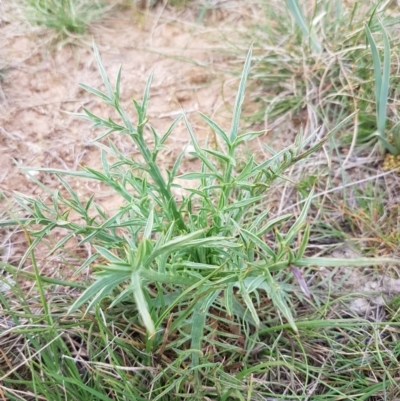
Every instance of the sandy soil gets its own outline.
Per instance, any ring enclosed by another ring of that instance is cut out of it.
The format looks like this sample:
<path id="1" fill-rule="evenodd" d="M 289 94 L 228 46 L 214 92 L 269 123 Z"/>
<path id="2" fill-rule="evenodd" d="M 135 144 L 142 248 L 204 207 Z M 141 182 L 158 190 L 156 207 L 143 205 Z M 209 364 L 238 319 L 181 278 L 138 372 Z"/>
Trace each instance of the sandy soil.
<path id="1" fill-rule="evenodd" d="M 101 89 L 101 81 L 94 59 L 91 43 L 93 37 L 100 51 L 111 80 L 115 79 L 119 66 L 122 65 L 122 102 L 133 113 L 131 98 L 140 100 L 148 75 L 154 73 L 149 114 L 151 124 L 163 134 L 176 116 L 184 109 L 201 140 L 211 141 L 210 132 L 201 121 L 196 111 L 201 110 L 228 130 L 230 114 L 239 77 L 226 73 L 229 56 L 219 48 L 222 42 L 222 30 L 241 20 L 241 16 L 235 12 L 210 14 L 209 18 L 214 27 L 204 24 L 195 24 L 196 14 L 193 10 L 177 10 L 160 6 L 140 16 L 133 8 L 114 12 L 100 23 L 94 24 L 86 36 L 73 39 L 73 43 L 61 46 L 55 42 L 52 32 L 39 28 L 34 28 L 14 17 L 18 9 L 10 7 L 4 15 L 0 30 L 2 40 L 0 58 L 6 69 L 1 88 L 0 133 L 0 189 L 9 197 L 14 190 L 35 195 L 37 186 L 31 183 L 16 165 L 49 167 L 76 170 L 81 165 L 97 166 L 98 160 L 98 151 L 90 142 L 101 132 L 91 130 L 89 123 L 73 117 L 69 113 L 81 112 L 83 106 L 103 117 L 109 116 L 110 110 L 96 98 L 79 87 L 79 82 Z M 162 156 L 167 168 L 188 142 L 188 134 L 181 123 L 175 130 L 170 142 L 171 146 Z M 132 145 L 127 141 L 120 140 L 119 144 L 126 153 L 135 153 Z M 39 176 L 43 183 L 52 185 L 49 177 Z"/>

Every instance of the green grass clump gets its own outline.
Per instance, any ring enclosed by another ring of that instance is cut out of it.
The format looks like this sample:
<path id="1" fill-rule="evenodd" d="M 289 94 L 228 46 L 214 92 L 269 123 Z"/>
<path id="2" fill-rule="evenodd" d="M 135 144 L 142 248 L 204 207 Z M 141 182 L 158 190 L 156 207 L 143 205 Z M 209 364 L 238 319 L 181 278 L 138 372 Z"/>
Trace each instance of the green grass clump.
<path id="1" fill-rule="evenodd" d="M 104 1 L 94 0 L 25 0 L 28 7 L 27 11 L 29 20 L 33 23 L 53 29 L 59 33 L 64 35 L 75 34 L 83 34 L 86 30 L 88 25 L 93 21 L 101 16 L 106 7 Z"/>
<path id="2" fill-rule="evenodd" d="M 390 41 L 397 43 L 399 18 L 389 9 L 390 4 L 377 1 L 362 2 L 341 2 L 317 1 L 312 6 L 296 0 L 288 0 L 286 4 L 264 5 L 262 18 L 250 33 L 255 39 L 255 50 L 259 56 L 254 76 L 260 89 L 253 94 L 259 94 L 258 100 L 266 105 L 265 112 L 253 118 L 258 119 L 267 118 L 269 123 L 294 120 L 300 116 L 304 125 L 307 118 L 315 124 L 320 124 L 332 128 L 349 115 L 357 111 L 353 119 L 342 129 L 341 144 L 359 144 L 379 141 L 387 149 L 395 155 L 399 150 L 387 140 L 399 122 L 397 110 L 399 105 L 396 87 L 389 82 L 395 73 L 395 69 L 390 67 L 390 61 L 398 58 L 397 46 L 390 46 Z M 269 23 L 269 21 L 279 21 L 279 23 Z"/>
<path id="3" fill-rule="evenodd" d="M 181 7 L 185 6 L 189 4 L 190 0 L 169 0 L 168 3 L 169 5 L 174 6 Z"/>

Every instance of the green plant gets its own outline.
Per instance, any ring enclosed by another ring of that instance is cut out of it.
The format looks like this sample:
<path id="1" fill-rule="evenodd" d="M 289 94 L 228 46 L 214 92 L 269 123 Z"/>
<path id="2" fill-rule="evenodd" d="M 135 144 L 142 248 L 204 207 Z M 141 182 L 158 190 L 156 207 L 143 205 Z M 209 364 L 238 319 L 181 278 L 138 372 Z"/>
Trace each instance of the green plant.
<path id="1" fill-rule="evenodd" d="M 396 127 L 387 134 L 386 132 L 387 118 L 387 108 L 389 95 L 390 75 L 390 61 L 391 57 L 390 42 L 386 30 L 380 21 L 378 21 L 378 27 L 382 33 L 383 39 L 384 56 L 382 63 L 380 58 L 378 48 L 370 29 L 371 21 L 365 26 L 365 30 L 368 42 L 370 46 L 372 55 L 374 74 L 376 106 L 377 104 L 376 117 L 377 131 L 373 135 L 377 137 L 382 144 L 384 148 L 388 150 L 391 154 L 396 155 L 400 154 L 400 136 Z M 389 142 L 392 138 L 392 143 Z"/>
<path id="2" fill-rule="evenodd" d="M 87 25 L 101 16 L 105 9 L 104 1 L 98 0 L 26 0 L 28 7 L 27 11 L 29 20 L 38 25 L 42 25 L 55 30 L 59 33 L 67 35 L 71 33 L 81 34 L 85 32 Z"/>
<path id="3" fill-rule="evenodd" d="M 368 18 L 370 31 L 374 33 L 383 27 L 396 41 L 398 33 L 394 28 L 398 22 L 398 17 L 392 13 L 388 4 L 377 1 L 365 2 L 336 2 L 320 1 L 312 3 L 300 2 L 296 0 L 288 0 L 273 7 L 266 5 L 262 8 L 263 16 L 255 24 L 249 34 L 254 42 L 255 50 L 260 56 L 251 76 L 256 80 L 258 86 L 250 93 L 258 102 L 266 104 L 252 118 L 252 122 L 266 119 L 271 127 L 281 127 L 283 133 L 292 126 L 312 120 L 331 129 L 349 115 L 358 111 L 335 139 L 342 145 L 351 145 L 349 156 L 355 147 L 371 140 L 371 133 L 378 131 L 377 123 L 378 107 L 381 124 L 384 106 L 377 106 L 374 84 L 374 69 L 371 68 L 370 49 L 366 48 L 365 25 Z M 398 106 L 397 88 L 393 85 L 389 89 L 389 102 L 387 115 L 392 121 L 388 130 L 395 126 Z M 398 56 L 396 46 L 388 50 L 392 59 Z M 265 23 L 265 21 L 279 21 L 278 24 Z M 307 9 L 299 6 L 307 3 Z"/>
<path id="4" fill-rule="evenodd" d="M 186 6 L 189 2 L 191 0 L 169 0 L 168 3 L 169 4 L 172 6 L 179 7 Z"/>
<path id="5" fill-rule="evenodd" d="M 311 46 L 316 53 L 321 53 L 322 49 L 321 43 L 317 39 L 315 33 L 311 30 L 309 25 L 304 17 L 303 13 L 299 4 L 298 0 L 286 0 L 287 6 L 293 17 L 296 23 L 302 32 L 305 38 L 307 38 L 310 42 Z"/>
<path id="6" fill-rule="evenodd" d="M 304 205 L 298 217 L 287 214 L 271 218 L 267 192 L 289 166 L 305 160 L 324 144 L 325 139 L 313 146 L 299 135 L 294 145 L 279 152 L 272 151 L 272 157 L 259 164 L 251 156 L 238 172 L 236 168 L 236 149 L 244 142 L 261 134 L 257 132 L 240 133 L 239 124 L 247 76 L 250 70 L 251 50 L 247 56 L 234 108 L 231 127 L 228 133 L 203 114 L 203 119 L 221 139 L 224 147 L 218 150 L 201 147 L 188 120 L 183 117 L 197 157 L 202 164 L 201 171 L 184 173 L 181 177 L 198 181 L 198 187 L 177 202 L 172 193 L 184 154 L 178 157 L 172 169 L 164 171 L 158 159 L 158 152 L 166 145 L 179 117 L 162 136 L 149 124 L 146 114 L 150 96 L 151 76 L 147 83 L 142 102 L 133 101 L 138 120 L 134 126 L 120 102 L 121 69 L 113 89 L 95 46 L 95 54 L 105 91 L 82 85 L 84 89 L 99 97 L 117 112 L 118 119 L 102 118 L 85 109 L 82 117 L 106 130 L 95 140 L 101 152 L 102 171 L 87 167 L 77 172 L 49 169 L 38 169 L 43 172 L 55 174 L 63 188 L 54 192 L 31 176 L 50 195 L 47 200 L 18 195 L 16 201 L 30 217 L 4 222 L 0 225 L 21 224 L 32 241 L 21 265 L 34 254 L 37 246 L 51 236 L 54 229 L 62 229 L 65 234 L 50 250 L 50 254 L 61 253 L 66 242 L 79 237 L 79 244 L 91 244 L 97 252 L 81 263 L 81 270 L 95 263 L 95 279 L 72 305 L 64 305 L 63 311 L 69 310 L 69 318 L 102 333 L 95 337 L 100 354 L 135 327 L 139 330 L 142 347 L 139 351 L 130 347 L 132 339 L 119 350 L 104 357 L 108 364 L 120 366 L 128 359 L 138 370 L 154 366 L 154 360 L 166 350 L 169 363 L 147 380 L 153 384 L 139 383 L 132 389 L 153 400 L 178 399 L 178 394 L 193 394 L 196 399 L 203 399 L 206 393 L 227 400 L 240 393 L 241 383 L 256 370 L 250 366 L 234 377 L 224 372 L 225 359 L 237 364 L 239 354 L 250 364 L 249 356 L 258 338 L 257 329 L 267 334 L 269 324 L 282 330 L 281 319 L 288 321 L 284 329 L 297 333 L 296 310 L 291 305 L 287 277 L 292 267 L 329 266 L 364 266 L 380 263 L 398 263 L 397 259 L 334 259 L 305 256 L 310 229 L 306 216 L 314 195 L 311 190 L 303 201 Z M 66 180 L 66 176 L 95 180 L 114 190 L 122 201 L 118 211 L 110 215 L 96 201 L 95 196 L 83 200 Z M 89 392 L 71 366 L 59 373 L 55 356 L 66 347 L 60 342 L 55 349 L 50 349 L 43 368 L 33 360 L 31 368 L 36 375 L 38 369 L 53 378 L 55 387 L 66 381 L 70 392 L 79 397 Z M 114 133 L 128 136 L 141 152 L 141 159 L 134 159 L 120 152 L 111 138 L 105 145 L 101 139 Z M 54 324 L 52 309 L 47 305 L 39 320 L 46 319 L 46 330 Z M 272 312 L 260 319 L 262 300 L 268 297 L 273 305 Z M 287 361 L 266 362 L 261 369 L 277 366 L 291 368 Z M 221 332 L 220 326 L 235 327 L 234 333 Z M 238 332 L 245 338 L 241 349 L 237 344 Z M 46 304 L 43 288 L 39 285 L 41 303 Z M 44 281 L 35 266 L 35 277 L 38 283 Z M 209 348 L 216 349 L 215 361 L 210 355 Z M 39 342 L 35 348 L 39 351 L 45 346 Z M 154 145 L 150 146 L 148 136 L 152 136 Z M 111 384 L 101 373 L 101 380 Z M 60 332 L 50 331 L 56 337 Z M 90 397 L 99 397 L 97 392 Z"/>

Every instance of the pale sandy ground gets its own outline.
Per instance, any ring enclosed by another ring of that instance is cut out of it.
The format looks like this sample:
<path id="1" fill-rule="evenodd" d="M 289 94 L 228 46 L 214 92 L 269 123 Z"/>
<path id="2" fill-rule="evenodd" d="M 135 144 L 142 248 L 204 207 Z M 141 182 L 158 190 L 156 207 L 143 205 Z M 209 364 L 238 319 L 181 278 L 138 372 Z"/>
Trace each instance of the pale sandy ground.
<path id="1" fill-rule="evenodd" d="M 91 47 L 92 37 L 99 48 L 106 68 L 113 82 L 121 64 L 123 69 L 122 82 L 122 102 L 134 114 L 130 99 L 140 100 L 148 75 L 154 73 L 149 114 L 150 121 L 161 133 L 165 132 L 172 121 L 181 111 L 185 110 L 200 139 L 208 138 L 210 133 L 200 121 L 196 111 L 201 111 L 229 128 L 230 110 L 238 81 L 237 77 L 224 73 L 226 55 L 217 49 L 218 30 L 197 24 L 194 20 L 196 15 L 188 10 L 177 15 L 177 11 L 160 7 L 141 17 L 132 8 L 116 13 L 92 26 L 88 34 L 73 41 L 73 45 L 58 46 L 51 40 L 55 38 L 50 31 L 29 26 L 26 22 L 14 20 L 17 10 L 10 7 L 5 15 L 0 34 L 2 38 L 0 57 L 6 69 L 4 79 L 1 85 L 0 138 L 1 153 L 0 166 L 0 189 L 8 195 L 14 190 L 35 194 L 35 189 L 13 162 L 14 159 L 25 166 L 34 166 L 75 169 L 80 165 L 95 166 L 98 159 L 98 152 L 90 143 L 99 133 L 90 129 L 90 124 L 70 116 L 67 112 L 81 112 L 83 106 L 106 118 L 111 111 L 97 99 L 80 88 L 78 83 L 83 83 L 101 89 L 101 82 Z M 170 142 L 171 146 L 162 156 L 167 168 L 189 140 L 182 123 L 174 132 Z M 128 154 L 136 152 L 128 141 L 119 140 L 122 150 Z M 227 22 L 221 14 L 221 26 L 228 24 L 236 17 L 231 15 Z"/>

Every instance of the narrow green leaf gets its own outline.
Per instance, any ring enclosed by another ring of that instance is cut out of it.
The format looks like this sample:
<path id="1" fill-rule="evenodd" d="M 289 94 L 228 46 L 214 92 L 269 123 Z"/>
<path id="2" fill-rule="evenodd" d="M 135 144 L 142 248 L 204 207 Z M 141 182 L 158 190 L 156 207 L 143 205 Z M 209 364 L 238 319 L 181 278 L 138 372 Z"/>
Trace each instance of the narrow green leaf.
<path id="1" fill-rule="evenodd" d="M 259 230 L 257 234 L 257 236 L 261 237 L 262 236 L 272 229 L 274 227 L 279 224 L 288 220 L 293 217 L 292 214 L 287 214 L 285 215 L 279 216 L 274 219 L 271 220 L 265 225 L 261 228 Z M 257 227 L 258 227 L 258 225 L 254 226 Z"/>
<path id="2" fill-rule="evenodd" d="M 392 258 L 386 258 L 382 257 L 370 258 L 361 257 L 357 258 L 349 258 L 309 257 L 304 257 L 296 261 L 296 266 L 302 266 L 307 267 L 311 266 L 328 267 L 340 267 L 345 266 L 360 267 L 382 265 L 388 264 L 393 265 L 400 264 L 400 259 Z"/>
<path id="3" fill-rule="evenodd" d="M 238 243 L 230 241 L 227 238 L 214 236 L 215 237 L 209 237 L 197 239 L 188 239 L 192 236 L 194 238 L 205 231 L 201 230 L 200 231 L 176 238 L 168 242 L 159 248 L 154 250 L 153 252 L 144 263 L 144 266 L 148 267 L 155 258 L 161 255 L 171 253 L 175 251 L 180 251 L 184 249 L 191 248 L 195 249 L 205 247 L 219 247 L 233 249 L 240 248 L 242 245 Z"/>
<path id="4" fill-rule="evenodd" d="M 207 158 L 206 156 L 201 149 L 198 142 L 194 132 L 185 114 L 183 114 L 184 121 L 188 132 L 191 138 L 192 143 L 196 151 L 198 158 L 203 162 L 204 166 L 207 166 L 209 170 L 213 172 L 222 182 L 222 178 L 218 172 L 218 171 L 214 166 Z"/>
<path id="5" fill-rule="evenodd" d="M 103 149 L 102 151 L 101 149 L 101 161 L 103 169 L 104 172 L 106 176 L 110 177 L 109 165 L 106 154 Z"/>
<path id="6" fill-rule="evenodd" d="M 117 294 L 118 295 L 114 298 L 109 307 L 109 309 L 111 309 L 126 299 L 128 299 L 131 303 L 132 299 L 132 286 L 127 286 L 124 290 Z"/>
<path id="7" fill-rule="evenodd" d="M 231 144 L 228 137 L 224 131 L 212 120 L 202 113 L 200 111 L 200 115 L 203 119 L 210 127 L 211 129 L 221 137 L 227 147 L 229 148 Z"/>
<path id="8" fill-rule="evenodd" d="M 18 270 L 18 267 L 0 261 L 0 268 L 9 273 L 14 274 L 18 274 L 19 277 L 27 278 L 30 280 L 34 280 L 39 278 L 41 282 L 51 284 L 60 285 L 64 287 L 68 287 L 75 288 L 83 290 L 87 288 L 87 286 L 83 284 L 74 282 L 67 281 L 41 275 L 38 276 L 34 273 L 22 270 Z"/>
<path id="9" fill-rule="evenodd" d="M 146 82 L 146 86 L 144 91 L 142 105 L 142 111 L 145 116 L 147 112 L 147 109 L 150 97 L 150 90 L 153 78 L 153 73 L 151 73 L 148 78 Z"/>
<path id="10" fill-rule="evenodd" d="M 377 103 L 379 99 L 380 98 L 381 86 L 381 66 L 379 54 L 376 44 L 376 43 L 370 30 L 368 25 L 365 25 L 365 30 L 366 34 L 371 50 L 374 70 L 375 86 L 375 96 Z"/>
<path id="11" fill-rule="evenodd" d="M 109 80 L 103 64 L 100 56 L 99 51 L 95 43 L 96 42 L 93 42 L 93 46 L 95 57 L 100 74 L 102 78 L 104 84 L 108 93 L 108 97 L 110 98 L 113 103 L 114 101 L 114 92 L 112 88 L 111 84 Z"/>
<path id="12" fill-rule="evenodd" d="M 168 183 L 169 187 L 171 187 L 173 183 L 177 173 L 182 160 L 186 153 L 186 150 L 185 150 L 181 152 L 177 158 L 171 171 L 169 174 L 169 178 Z"/>
<path id="13" fill-rule="evenodd" d="M 240 185 L 241 181 L 246 180 L 251 174 L 252 169 L 254 165 L 254 158 L 255 157 L 251 156 L 246 163 L 246 164 L 242 169 L 238 176 L 235 179 L 235 184 Z"/>
<path id="14" fill-rule="evenodd" d="M 152 254 L 149 258 L 145 263 L 145 266 L 148 266 L 151 262 L 153 260 L 160 255 L 164 253 L 169 253 L 187 244 L 192 240 L 201 236 L 206 232 L 206 229 L 203 229 L 190 233 L 186 235 L 176 237 L 162 245 L 161 247 L 154 249 Z"/>
<path id="15" fill-rule="evenodd" d="M 216 290 L 218 291 L 214 291 L 207 295 L 205 297 L 201 303 L 200 312 L 206 314 L 211 306 L 215 301 L 218 297 L 221 292 L 221 290 Z"/>
<path id="16" fill-rule="evenodd" d="M 89 310 L 94 303 L 98 302 L 103 298 L 109 294 L 115 287 L 130 278 L 130 273 L 124 272 L 119 273 L 115 272 L 115 273 L 97 277 L 95 282 L 86 289 L 83 293 L 73 304 L 68 311 L 68 314 L 70 314 L 76 310 L 85 303 L 92 299 L 87 309 Z"/>
<path id="17" fill-rule="evenodd" d="M 105 395 L 96 390 L 89 386 L 88 386 L 81 381 L 58 373 L 47 369 L 46 373 L 60 383 L 63 383 L 64 388 L 64 392 L 67 387 L 66 388 L 65 383 L 69 383 L 77 386 L 83 390 L 87 395 L 92 394 L 95 398 L 96 400 L 103 401 L 113 401 L 113 399 L 108 397 Z"/>
<path id="18" fill-rule="evenodd" d="M 218 179 L 222 178 L 213 173 L 203 173 L 197 172 L 199 173 L 188 173 L 178 176 L 179 179 L 196 180 L 212 178 L 214 179 Z"/>
<path id="19" fill-rule="evenodd" d="M 121 80 L 122 66 L 120 66 L 118 72 L 116 82 L 115 98 L 119 101 L 120 97 L 120 84 Z"/>
<path id="20" fill-rule="evenodd" d="M 250 68 L 251 63 L 252 51 L 252 46 L 251 46 L 246 57 L 245 64 L 243 69 L 239 86 L 233 111 L 233 115 L 231 127 L 229 137 L 230 143 L 233 143 L 236 139 L 238 135 L 240 117 L 241 113 L 242 105 L 244 100 L 245 90 L 246 83 Z"/>
<path id="21" fill-rule="evenodd" d="M 248 292 L 244 289 L 240 291 L 241 292 L 243 299 L 251 315 L 254 320 L 256 327 L 259 328 L 260 326 L 260 320 L 258 316 L 257 312 L 251 299 Z"/>
<path id="22" fill-rule="evenodd" d="M 224 206 L 223 211 L 227 211 L 239 209 L 245 207 L 251 206 L 255 204 L 259 201 L 265 198 L 263 195 L 261 196 L 253 197 L 239 201 L 234 202 L 228 205 L 229 206 Z"/>
<path id="23" fill-rule="evenodd" d="M 121 273 L 132 273 L 133 267 L 132 269 L 132 265 L 126 263 L 122 263 L 114 264 L 110 263 L 112 264 L 107 264 L 95 265 L 94 268 L 100 270 L 101 274 L 108 272 L 110 273 L 108 274 L 113 274 L 114 272 Z"/>
<path id="24" fill-rule="evenodd" d="M 143 236 L 144 239 L 150 239 L 152 234 L 154 221 L 154 208 L 155 207 L 151 206 L 150 211 L 148 216 L 146 225 Z"/>
<path id="25" fill-rule="evenodd" d="M 284 370 L 290 372 L 296 372 L 296 369 L 294 365 L 290 363 L 283 360 L 276 361 L 272 361 L 260 363 L 250 368 L 245 369 L 235 376 L 237 380 L 243 380 L 247 376 L 253 376 L 253 373 L 260 374 L 264 374 L 264 372 L 283 370 L 285 368 Z"/>
<path id="26" fill-rule="evenodd" d="M 228 283 L 225 290 L 224 291 L 224 303 L 225 309 L 228 315 L 231 316 L 233 315 L 233 289 L 234 283 Z"/>
<path id="27" fill-rule="evenodd" d="M 118 257 L 107 249 L 103 247 L 99 246 L 94 246 L 94 247 L 98 254 L 111 263 L 120 264 L 126 264 L 126 262 Z"/>
<path id="28" fill-rule="evenodd" d="M 136 271 L 140 269 L 145 264 L 147 260 L 150 256 L 152 252 L 153 248 L 151 240 L 145 238 L 144 237 L 140 243 L 139 242 L 138 249 L 136 255 L 134 255 L 134 260 L 132 266 L 133 271 Z M 145 265 L 148 266 L 148 264 Z"/>
<path id="29" fill-rule="evenodd" d="M 272 165 L 277 162 L 278 163 L 279 163 L 282 156 L 287 152 L 288 152 L 289 147 L 288 147 L 276 153 L 270 158 L 264 162 L 256 166 L 252 171 L 251 176 L 254 176 L 259 172 Z"/>
<path id="30" fill-rule="evenodd" d="M 172 265 L 173 270 L 174 269 L 185 268 L 194 269 L 198 269 L 202 270 L 207 269 L 215 270 L 215 269 L 219 268 L 219 266 L 210 264 L 193 262 L 189 261 L 184 261 Z"/>
<path id="31" fill-rule="evenodd" d="M 274 258 L 276 256 L 274 252 L 263 240 L 253 233 L 245 229 L 238 226 L 236 222 L 233 221 L 235 225 L 237 225 L 240 230 L 241 233 L 247 237 L 252 242 L 264 252 L 266 257 L 267 256 Z"/>
<path id="32" fill-rule="evenodd" d="M 165 134 L 164 135 L 161 139 L 160 141 L 160 145 L 163 145 L 173 131 L 173 130 L 177 124 L 182 118 L 183 114 L 180 114 L 172 123 Z"/>
<path id="33" fill-rule="evenodd" d="M 264 286 L 265 278 L 264 276 L 258 276 L 256 277 L 250 277 L 243 280 L 243 287 L 245 288 L 246 292 L 251 293 L 257 290 L 258 289 L 263 289 L 267 292 L 269 291 L 269 287 Z"/>
<path id="34" fill-rule="evenodd" d="M 241 143 L 249 141 L 262 135 L 266 133 L 265 132 L 263 129 L 263 131 L 255 132 L 251 132 L 239 135 L 236 139 L 232 146 L 235 148 L 236 147 L 240 145 Z"/>
<path id="35" fill-rule="evenodd" d="M 143 321 L 143 323 L 151 337 L 155 334 L 155 329 L 153 321 L 149 312 L 148 305 L 145 299 L 142 288 L 140 275 L 137 271 L 132 273 L 131 280 L 131 284 L 135 301 L 138 308 L 139 313 Z"/>
<path id="36" fill-rule="evenodd" d="M 307 248 L 309 239 L 310 231 L 311 227 L 310 224 L 307 224 L 306 228 L 305 228 L 301 242 L 298 250 L 296 256 L 296 260 L 301 259 L 303 256 Z"/>
<path id="37" fill-rule="evenodd" d="M 276 282 L 267 268 L 265 271 L 266 282 L 269 288 L 268 294 L 270 298 L 274 304 L 280 311 L 287 320 L 294 332 L 299 333 L 297 328 L 292 314 L 290 308 L 289 308 L 285 299 L 283 290 L 280 287 Z"/>
<path id="38" fill-rule="evenodd" d="M 322 48 L 320 43 L 317 39 L 314 33 L 311 31 L 301 10 L 298 0 L 287 0 L 287 5 L 297 24 L 306 38 L 311 41 L 311 45 L 314 51 L 320 53 Z"/>
<path id="39" fill-rule="evenodd" d="M 139 119 L 142 113 L 142 106 L 137 100 L 133 99 L 132 98 L 132 102 L 135 108 L 136 112 L 139 117 Z"/>
<path id="40" fill-rule="evenodd" d="M 307 218 L 309 208 L 311 204 L 312 198 L 315 190 L 311 190 L 308 196 L 301 212 L 296 221 L 291 227 L 285 236 L 285 239 L 286 245 L 290 245 L 294 238 L 302 228 L 305 222 L 306 216 Z"/>
<path id="41" fill-rule="evenodd" d="M 310 31 L 307 23 L 304 17 L 299 4 L 297 0 L 287 0 L 287 5 L 290 11 L 294 18 L 296 23 L 301 30 L 304 36 L 309 37 L 310 35 Z"/>
<path id="42" fill-rule="evenodd" d="M 378 130 L 381 132 L 382 136 L 385 136 L 385 129 L 387 117 L 387 106 L 389 93 L 390 77 L 390 59 L 391 61 L 390 44 L 389 39 L 386 31 L 381 22 L 379 21 L 384 41 L 384 52 L 383 67 L 381 84 L 379 101 L 378 106 Z"/>
<path id="43" fill-rule="evenodd" d="M 203 151 L 212 155 L 217 158 L 223 162 L 232 164 L 234 167 L 236 164 L 235 160 L 227 155 L 222 153 L 223 152 L 216 151 L 212 149 L 202 149 Z"/>
<path id="44" fill-rule="evenodd" d="M 79 86 L 80 86 L 85 90 L 99 97 L 104 100 L 107 104 L 112 104 L 112 99 L 110 99 L 107 95 L 100 91 L 87 85 L 80 83 Z"/>
<path id="45" fill-rule="evenodd" d="M 249 324 L 250 325 L 256 326 L 256 322 L 253 318 L 251 314 L 248 313 L 248 311 L 238 299 L 234 298 L 233 301 L 233 314 L 240 317 L 240 319 Z M 260 329 L 262 329 L 266 327 L 261 321 L 260 324 Z M 234 284 L 240 288 L 239 283 Z"/>
<path id="46" fill-rule="evenodd" d="M 196 369 L 199 365 L 199 357 L 202 353 L 202 346 L 204 331 L 205 324 L 207 313 L 201 311 L 201 304 L 199 301 L 195 306 L 193 312 L 192 318 L 191 339 L 191 349 L 198 352 L 192 352 L 192 357 L 191 366 Z"/>
<path id="47" fill-rule="evenodd" d="M 194 278 L 187 275 L 179 274 L 164 273 L 159 273 L 150 269 L 141 269 L 141 277 L 146 280 L 150 282 L 155 282 L 160 283 L 171 284 L 175 286 L 190 286 L 195 285 L 200 281 Z"/>

